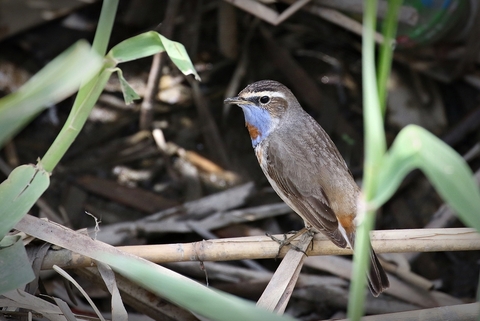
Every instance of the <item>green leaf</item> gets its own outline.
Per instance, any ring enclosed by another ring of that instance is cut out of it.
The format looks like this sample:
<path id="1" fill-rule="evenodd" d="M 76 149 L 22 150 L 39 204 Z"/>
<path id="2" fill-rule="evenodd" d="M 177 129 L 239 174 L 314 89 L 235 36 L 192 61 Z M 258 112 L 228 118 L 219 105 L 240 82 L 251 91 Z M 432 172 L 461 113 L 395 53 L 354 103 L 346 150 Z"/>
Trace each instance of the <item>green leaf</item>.
<path id="1" fill-rule="evenodd" d="M 37 165 L 23 165 L 14 169 L 6 180 L 0 184 L 0 239 L 2 239 L 28 211 L 34 205 L 38 198 L 42 195 L 49 185 L 49 174 Z"/>
<path id="2" fill-rule="evenodd" d="M 162 42 L 158 40 L 159 38 L 159 34 L 153 31 L 148 31 L 150 32 L 143 33 L 125 40 L 114 46 L 106 56 L 114 60 L 117 64 L 119 63 L 126 62 L 139 59 L 153 55 L 157 53 L 165 51 L 165 49 Z"/>
<path id="3" fill-rule="evenodd" d="M 201 80 L 194 67 L 188 55 L 184 46 L 180 43 L 172 41 L 159 34 L 158 33 L 159 38 L 162 42 L 169 57 L 173 62 L 185 75 L 192 74 L 194 75 L 196 80 L 200 81 Z"/>
<path id="4" fill-rule="evenodd" d="M 125 40 L 113 47 L 110 51 L 107 56 L 109 59 L 113 59 L 116 63 L 120 63 L 134 60 L 150 56 L 160 52 L 166 51 L 169 57 L 184 75 L 193 74 L 196 79 L 200 81 L 200 78 L 195 69 L 183 45 L 177 42 L 172 41 L 154 31 L 150 31 Z"/>
<path id="5" fill-rule="evenodd" d="M 39 113 L 50 105 L 60 101 L 71 95 L 78 90 L 81 82 L 89 79 L 99 71 L 102 64 L 102 59 L 90 50 L 90 45 L 84 41 L 79 41 L 53 60 L 34 76 L 23 86 L 18 91 L 0 99 L 0 147 Z"/>
<path id="6" fill-rule="evenodd" d="M 421 169 L 444 200 L 454 209 L 465 224 L 473 227 L 480 231 L 480 191 L 473 177 L 473 173 L 460 155 L 448 145 L 426 130 L 416 125 L 409 125 L 400 132 L 386 156 L 377 176 L 377 190 L 371 204 L 375 207 L 381 206 L 396 190 L 407 173 L 416 168 Z"/>
<path id="7" fill-rule="evenodd" d="M 135 91 L 129 84 L 123 76 L 123 71 L 119 68 L 114 68 L 117 73 L 120 83 L 124 99 L 124 100 L 127 105 L 133 103 L 134 100 L 140 99 L 140 97 Z"/>
<path id="8" fill-rule="evenodd" d="M 201 315 L 211 320 L 221 320 L 238 321 L 251 320 L 268 321 L 295 320 L 287 316 L 281 316 L 257 307 L 252 303 L 229 294 L 214 290 L 182 277 L 176 278 L 166 274 L 161 273 L 147 263 L 131 258 L 122 257 L 111 254 L 104 254 L 101 261 L 112 266 L 113 269 L 159 296 L 160 296 L 179 306 Z"/>
<path id="9" fill-rule="evenodd" d="M 0 241 L 0 271 L 3 271 L 0 274 L 0 294 L 19 288 L 32 281 L 35 277 L 25 249 L 20 236 L 7 236 Z"/>

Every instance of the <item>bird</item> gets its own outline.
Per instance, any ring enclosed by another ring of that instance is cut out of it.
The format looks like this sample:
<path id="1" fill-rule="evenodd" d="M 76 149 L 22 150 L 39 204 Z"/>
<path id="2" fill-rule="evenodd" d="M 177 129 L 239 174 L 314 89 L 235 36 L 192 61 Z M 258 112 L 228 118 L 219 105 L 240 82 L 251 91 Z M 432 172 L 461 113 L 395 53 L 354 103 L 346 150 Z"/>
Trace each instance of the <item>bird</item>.
<path id="1" fill-rule="evenodd" d="M 304 220 L 307 229 L 323 233 L 336 245 L 341 248 L 354 248 L 356 225 L 357 201 L 361 191 L 356 183 L 345 161 L 329 136 L 323 129 L 301 106 L 297 99 L 287 86 L 273 80 L 262 80 L 250 84 L 235 97 L 225 99 L 224 104 L 235 104 L 242 108 L 246 125 L 257 159 L 264 174 L 275 191 L 286 204 Z M 371 264 L 368 274 L 368 285 L 372 295 L 376 297 L 389 287 L 389 279 L 373 249 L 370 253 Z"/>

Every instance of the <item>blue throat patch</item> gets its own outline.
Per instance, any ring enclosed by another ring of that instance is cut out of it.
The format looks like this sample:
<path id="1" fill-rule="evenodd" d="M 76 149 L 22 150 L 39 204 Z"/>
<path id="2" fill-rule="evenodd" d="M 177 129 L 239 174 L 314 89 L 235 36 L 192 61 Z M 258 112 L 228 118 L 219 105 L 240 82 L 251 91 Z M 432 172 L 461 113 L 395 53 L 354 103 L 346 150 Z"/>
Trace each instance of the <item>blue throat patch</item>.
<path id="1" fill-rule="evenodd" d="M 240 105 L 244 113 L 246 123 L 254 127 L 258 132 L 257 137 L 252 137 L 252 145 L 254 148 L 264 139 L 268 136 L 271 130 L 272 120 L 270 113 L 266 110 L 258 107 L 252 104 L 253 105 Z"/>

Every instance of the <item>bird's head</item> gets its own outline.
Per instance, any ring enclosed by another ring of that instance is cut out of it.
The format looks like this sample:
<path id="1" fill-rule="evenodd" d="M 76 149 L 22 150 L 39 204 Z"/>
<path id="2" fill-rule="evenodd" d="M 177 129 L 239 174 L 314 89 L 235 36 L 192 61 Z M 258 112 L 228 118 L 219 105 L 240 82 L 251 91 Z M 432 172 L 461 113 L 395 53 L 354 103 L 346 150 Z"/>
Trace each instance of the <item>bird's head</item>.
<path id="1" fill-rule="evenodd" d="M 253 147 L 255 147 L 269 135 L 279 124 L 289 109 L 298 105 L 296 98 L 288 88 L 282 84 L 278 82 L 270 80 L 262 80 L 249 85 L 239 93 L 237 97 L 227 98 L 224 102 L 227 104 L 236 104 L 241 107 L 244 113 L 246 125 L 252 140 Z"/>

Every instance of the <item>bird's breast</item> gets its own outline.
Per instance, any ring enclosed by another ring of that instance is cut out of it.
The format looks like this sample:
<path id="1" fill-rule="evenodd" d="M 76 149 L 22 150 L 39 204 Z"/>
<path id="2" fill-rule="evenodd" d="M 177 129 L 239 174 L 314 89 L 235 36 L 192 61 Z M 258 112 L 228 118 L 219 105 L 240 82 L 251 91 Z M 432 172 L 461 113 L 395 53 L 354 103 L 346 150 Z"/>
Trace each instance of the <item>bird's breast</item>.
<path id="1" fill-rule="evenodd" d="M 247 122 L 246 121 L 246 126 L 250 136 L 252 140 L 252 141 L 256 141 L 262 134 L 259 129 L 255 126 Z"/>
<path id="2" fill-rule="evenodd" d="M 255 147 L 255 154 L 257 158 L 261 168 L 270 184 L 275 191 L 282 200 L 294 211 L 306 222 L 309 222 L 305 218 L 302 212 L 292 202 L 287 195 L 287 191 L 280 187 L 274 179 L 270 175 L 270 171 L 276 171 L 276 168 L 269 168 L 268 161 L 268 140 L 265 140 Z"/>

